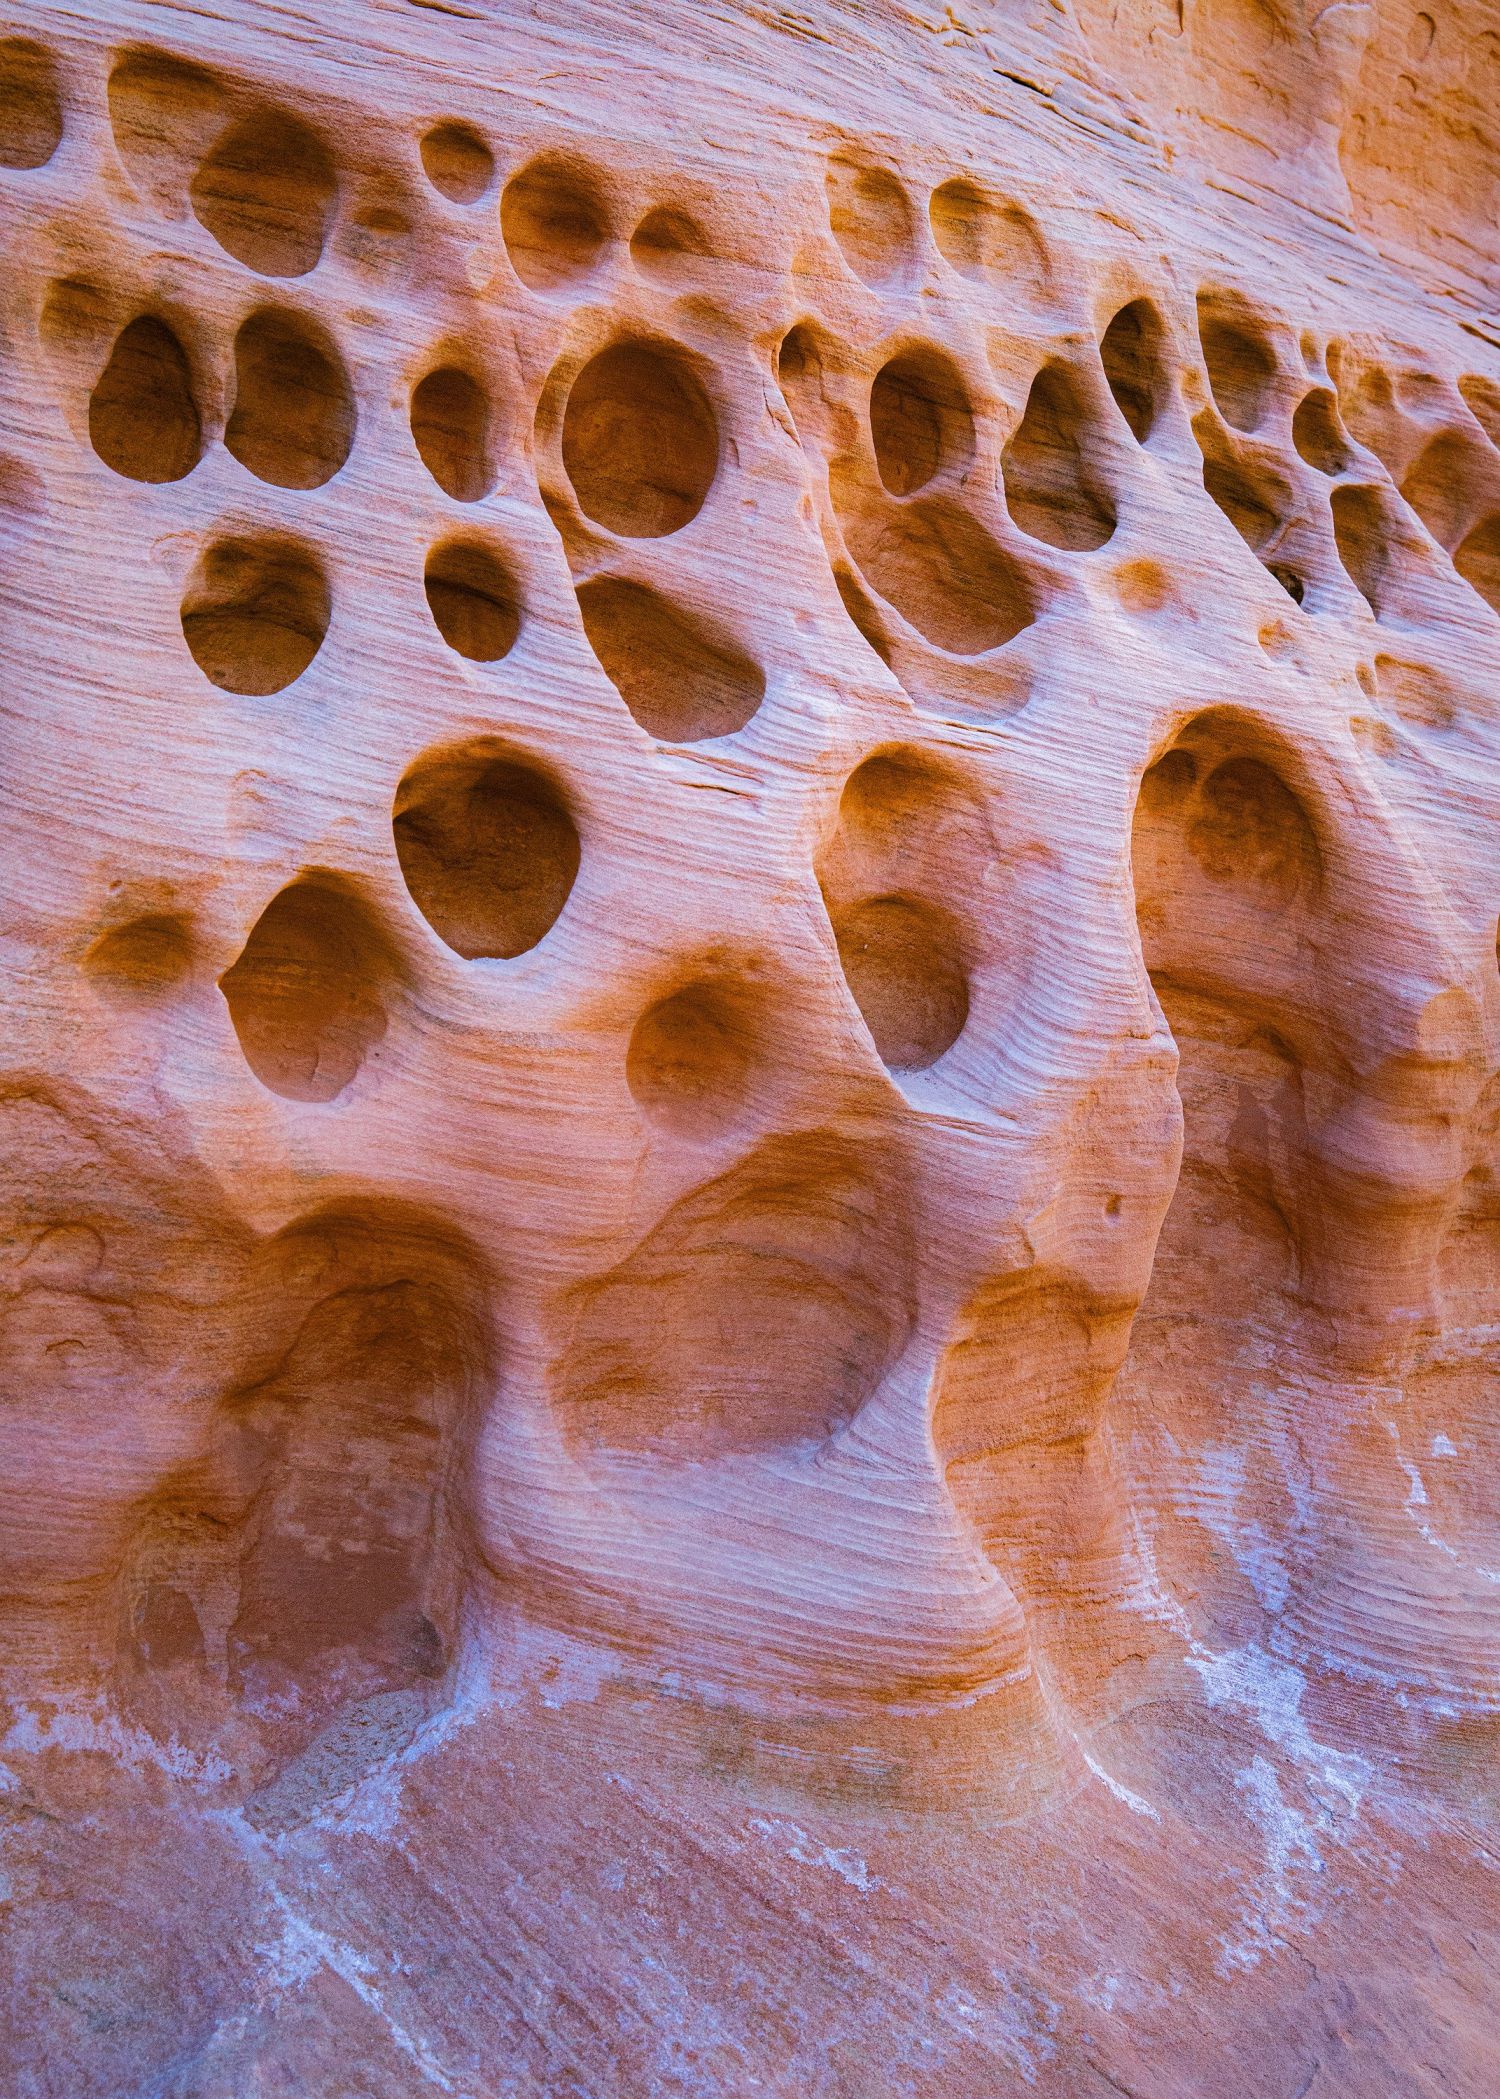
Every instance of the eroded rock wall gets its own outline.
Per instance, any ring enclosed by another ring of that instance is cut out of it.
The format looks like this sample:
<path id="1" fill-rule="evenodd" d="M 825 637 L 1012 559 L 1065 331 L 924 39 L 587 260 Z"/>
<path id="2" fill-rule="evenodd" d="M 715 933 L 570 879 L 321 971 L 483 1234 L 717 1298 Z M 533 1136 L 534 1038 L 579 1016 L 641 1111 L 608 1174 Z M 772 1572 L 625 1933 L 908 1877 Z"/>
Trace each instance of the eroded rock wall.
<path id="1" fill-rule="evenodd" d="M 212 21 L 123 3 L 87 19 L 39 4 L 0 37 L 0 560 L 6 606 L 0 1671 L 18 2092 L 797 2093 L 1490 2094 L 1500 2074 L 1485 2018 L 1500 1670 L 1496 1337 L 1500 1322 L 1500 273 L 1494 11 L 1192 6 L 1040 12 L 334 6 L 314 21 L 244 7 Z"/>

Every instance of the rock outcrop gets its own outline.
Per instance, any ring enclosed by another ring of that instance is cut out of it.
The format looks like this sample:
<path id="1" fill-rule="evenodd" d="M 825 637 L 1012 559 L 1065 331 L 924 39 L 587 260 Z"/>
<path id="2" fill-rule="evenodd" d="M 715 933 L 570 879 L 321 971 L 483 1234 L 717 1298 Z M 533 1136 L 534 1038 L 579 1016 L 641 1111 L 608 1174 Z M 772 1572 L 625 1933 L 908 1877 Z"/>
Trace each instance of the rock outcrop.
<path id="1" fill-rule="evenodd" d="M 1486 4 L 872 7 L 334 0 L 317 12 L 34 4 L 0 24 L 0 576 L 5 606 L 0 1382 L 0 1874 L 15 2099 L 721 2094 L 1363 2099 L 1500 2090 L 1493 1998 L 1500 1592 L 1500 14 Z"/>

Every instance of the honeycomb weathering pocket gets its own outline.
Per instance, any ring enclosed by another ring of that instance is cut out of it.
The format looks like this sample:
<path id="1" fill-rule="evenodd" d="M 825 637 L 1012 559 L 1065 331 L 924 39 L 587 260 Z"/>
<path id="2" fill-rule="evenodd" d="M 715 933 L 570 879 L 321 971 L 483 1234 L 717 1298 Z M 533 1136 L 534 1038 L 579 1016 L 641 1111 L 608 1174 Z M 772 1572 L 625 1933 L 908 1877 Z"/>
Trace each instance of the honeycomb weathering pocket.
<path id="1" fill-rule="evenodd" d="M 657 538 L 677 532 L 698 516 L 717 474 L 720 454 L 719 423 L 702 382 L 685 356 L 669 344 L 627 338 L 596 354 L 572 382 L 562 420 L 563 463 L 582 511 L 594 522 L 626 538 Z"/>
<path id="2" fill-rule="evenodd" d="M 1500 156 L 1494 6 L 1077 8 L 390 4 L 153 6 L 19 7 L 0 34 L 6 1037 L 0 1080 L 0 1669 L 16 2092 L 618 2094 L 1197 2095 L 1223 2080 L 1242 2099 L 1492 2091 L 1488 1889 L 1500 1683 L 1500 948 Z"/>
<path id="3" fill-rule="evenodd" d="M 464 959 L 515 958 L 539 944 L 562 913 L 578 871 L 581 853 L 578 831 L 561 792 L 547 771 L 484 742 L 428 754 L 409 769 L 398 790 L 393 822 L 396 851 L 407 887 L 424 918 L 444 943 Z"/>
<path id="4" fill-rule="evenodd" d="M 886 1150 L 860 1150 L 823 1131 L 768 1138 L 728 1172 L 677 1203 L 616 1269 L 580 1286 L 571 1302 L 566 1342 L 553 1370 L 552 1389 L 567 1434 L 584 1447 L 655 1452 L 682 1460 L 822 1441 L 857 1412 L 905 1344 L 911 1320 L 912 1219 L 897 1160 Z"/>

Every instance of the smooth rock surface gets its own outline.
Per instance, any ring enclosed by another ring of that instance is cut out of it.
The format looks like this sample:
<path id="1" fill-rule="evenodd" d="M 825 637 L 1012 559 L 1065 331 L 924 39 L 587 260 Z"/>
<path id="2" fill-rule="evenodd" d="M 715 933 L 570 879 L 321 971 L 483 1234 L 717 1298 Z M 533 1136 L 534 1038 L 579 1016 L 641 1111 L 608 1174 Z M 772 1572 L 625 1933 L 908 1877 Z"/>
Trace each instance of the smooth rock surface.
<path id="1" fill-rule="evenodd" d="M 691 2095 L 1387 2099 L 1500 2091 L 1500 1894 L 1500 11 L 1196 0 L 890 6 L 327 0 L 319 7 L 13 7 L 0 26 L 0 586 L 3 596 L 0 1138 L 0 2055 L 6 2099 Z"/>

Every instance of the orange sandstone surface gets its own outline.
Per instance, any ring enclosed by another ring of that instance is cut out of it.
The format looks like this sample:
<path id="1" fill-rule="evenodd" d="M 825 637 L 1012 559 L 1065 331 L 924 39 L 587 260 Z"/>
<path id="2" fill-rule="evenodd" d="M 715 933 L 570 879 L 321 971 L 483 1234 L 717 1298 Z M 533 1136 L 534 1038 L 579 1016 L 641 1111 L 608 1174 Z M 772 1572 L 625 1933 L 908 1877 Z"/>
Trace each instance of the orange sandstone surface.
<path id="1" fill-rule="evenodd" d="M 0 871 L 0 2089 L 7 2099 L 906 2099 L 1493 2099 L 1500 2087 L 1500 973 L 1500 11 L 1492 0 L 874 0 L 332 0 L 38 3 L 0 18 L 0 759 L 6 844 Z"/>

